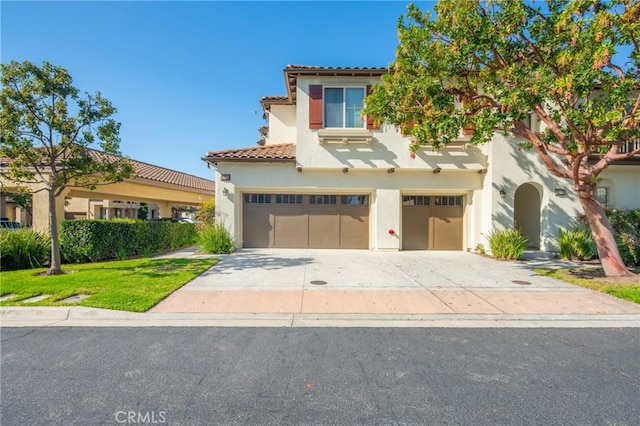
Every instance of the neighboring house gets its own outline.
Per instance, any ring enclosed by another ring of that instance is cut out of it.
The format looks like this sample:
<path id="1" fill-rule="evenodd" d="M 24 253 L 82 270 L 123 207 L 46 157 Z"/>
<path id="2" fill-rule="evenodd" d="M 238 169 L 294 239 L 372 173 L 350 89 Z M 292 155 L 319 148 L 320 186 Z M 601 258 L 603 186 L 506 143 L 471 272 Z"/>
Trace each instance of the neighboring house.
<path id="1" fill-rule="evenodd" d="M 179 214 L 175 207 L 191 206 L 195 208 L 210 200 L 215 195 L 215 182 L 204 178 L 131 159 L 130 160 L 136 175 L 121 182 L 100 185 L 94 190 L 75 187 L 68 187 L 61 196 L 65 200 L 57 202 L 57 219 L 89 219 L 136 218 L 143 202 L 147 204 L 147 219 L 171 218 Z M 0 216 L 17 221 L 24 225 L 31 225 L 36 229 L 44 231 L 49 230 L 49 205 L 46 191 L 41 191 L 33 193 L 32 214 L 17 206 L 13 200 L 11 193 L 18 190 L 17 186 L 9 181 L 0 179 Z M 12 160 L 0 158 L 0 170 L 4 169 Z M 93 156 L 112 156 L 92 149 Z M 36 191 L 40 187 L 36 185 L 32 190 Z"/>
<path id="2" fill-rule="evenodd" d="M 139 211 L 143 203 L 132 201 L 74 198 L 67 198 L 65 201 L 65 217 L 67 220 L 80 219 L 90 219 L 139 218 Z M 155 203 L 146 203 L 147 207 L 146 219 L 159 219 L 159 206 Z"/>
<path id="3" fill-rule="evenodd" d="M 425 145 L 412 157 L 408 148 L 410 141 L 393 126 L 383 125 L 379 128 L 359 113 L 367 92 L 388 70 L 384 68 L 343 68 L 288 66 L 283 71 L 288 95 L 264 97 L 261 102 L 269 126 L 259 129 L 263 137 L 254 147 L 208 152 L 203 160 L 216 167 L 216 217 L 230 227 L 240 247 L 356 248 L 378 250 L 434 249 L 439 250 L 474 250 L 478 244 L 486 244 L 488 235 L 494 228 L 519 227 L 529 239 L 532 247 L 553 252 L 559 227 L 567 228 L 581 210 L 570 181 L 552 176 L 534 152 L 519 149 L 515 138 L 496 134 L 492 142 L 479 146 L 469 145 L 470 137 L 461 133 L 457 141 L 439 151 Z M 605 204 L 623 209 L 640 208 L 640 157 L 610 166 L 602 175 L 599 191 Z"/>

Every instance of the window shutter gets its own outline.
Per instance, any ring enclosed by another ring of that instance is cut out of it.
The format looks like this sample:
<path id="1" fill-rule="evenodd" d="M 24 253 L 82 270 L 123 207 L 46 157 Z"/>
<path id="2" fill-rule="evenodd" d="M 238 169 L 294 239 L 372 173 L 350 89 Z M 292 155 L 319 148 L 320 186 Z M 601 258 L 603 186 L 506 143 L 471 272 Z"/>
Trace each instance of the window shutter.
<path id="1" fill-rule="evenodd" d="M 366 128 L 369 130 L 379 130 L 381 125 L 375 124 L 373 116 L 367 115 L 366 120 Z M 372 85 L 367 85 L 366 88 L 366 92 L 367 96 L 371 93 L 372 89 Z"/>
<path id="2" fill-rule="evenodd" d="M 322 85 L 309 85 L 309 129 L 321 129 L 323 126 L 323 89 Z"/>

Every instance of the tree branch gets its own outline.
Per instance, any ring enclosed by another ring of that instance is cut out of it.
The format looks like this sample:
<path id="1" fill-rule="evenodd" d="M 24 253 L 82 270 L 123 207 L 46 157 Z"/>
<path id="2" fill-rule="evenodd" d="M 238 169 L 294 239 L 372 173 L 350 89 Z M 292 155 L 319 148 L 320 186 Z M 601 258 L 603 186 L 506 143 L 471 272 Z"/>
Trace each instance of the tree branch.
<path id="1" fill-rule="evenodd" d="M 525 137 L 531 141 L 536 151 L 541 158 L 547 169 L 556 176 L 572 179 L 572 173 L 565 168 L 559 166 L 549 154 L 546 146 L 534 132 L 529 129 L 521 122 L 516 122 L 514 124 L 519 134 L 525 135 Z"/>

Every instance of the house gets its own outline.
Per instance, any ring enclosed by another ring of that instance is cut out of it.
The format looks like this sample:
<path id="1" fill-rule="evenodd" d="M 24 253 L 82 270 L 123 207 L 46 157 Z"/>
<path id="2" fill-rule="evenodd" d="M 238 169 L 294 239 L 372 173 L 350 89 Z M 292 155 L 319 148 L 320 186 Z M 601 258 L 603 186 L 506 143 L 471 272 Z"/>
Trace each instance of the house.
<path id="1" fill-rule="evenodd" d="M 486 244 L 488 234 L 495 228 L 516 226 L 524 232 L 533 248 L 554 252 L 559 228 L 567 228 L 582 209 L 569 181 L 548 174 L 535 152 L 519 149 L 516 138 L 496 134 L 492 142 L 479 146 L 469 145 L 470 137 L 462 133 L 455 142 L 440 150 L 425 145 L 413 157 L 408 148 L 410 140 L 391 125 L 376 127 L 371 119 L 359 115 L 367 92 L 388 70 L 384 68 L 344 68 L 289 65 L 284 70 L 287 95 L 263 97 L 261 102 L 268 125 L 259 130 L 263 137 L 257 146 L 209 152 L 202 159 L 216 168 L 216 216 L 230 228 L 240 247 L 278 247 L 341 248 L 383 250 L 475 250 L 479 244 Z M 603 203 L 623 209 L 640 208 L 640 160 L 635 158 L 622 164 L 610 166 L 603 174 L 599 189 Z"/>
<path id="2" fill-rule="evenodd" d="M 129 158 L 134 170 L 134 176 L 121 182 L 100 185 L 94 190 L 71 186 L 67 187 L 60 196 L 61 200 L 57 202 L 57 221 L 64 219 L 91 219 L 136 218 L 141 207 L 145 202 L 148 219 L 172 218 L 177 212 L 176 206 L 183 208 L 190 206 L 195 209 L 215 196 L 215 182 L 207 179 Z M 16 184 L 0 176 L 0 216 L 19 222 L 23 225 L 31 225 L 36 230 L 49 231 L 49 205 L 46 191 L 35 192 L 41 188 L 41 184 L 30 185 L 32 196 L 32 208 L 28 210 L 19 206 L 14 200 L 13 194 L 20 191 Z M 110 154 L 91 149 L 91 155 L 102 157 L 116 157 Z M 0 171 L 4 171 L 12 159 L 0 158 Z M 48 169 L 44 168 L 44 174 L 48 173 Z"/>

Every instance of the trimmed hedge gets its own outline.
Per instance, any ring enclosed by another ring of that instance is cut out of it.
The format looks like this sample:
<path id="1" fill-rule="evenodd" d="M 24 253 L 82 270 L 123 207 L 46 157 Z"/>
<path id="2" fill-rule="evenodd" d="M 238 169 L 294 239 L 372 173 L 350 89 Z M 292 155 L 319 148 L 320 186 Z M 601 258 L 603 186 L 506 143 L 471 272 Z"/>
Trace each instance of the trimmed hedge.
<path id="1" fill-rule="evenodd" d="M 66 263 L 79 263 L 92 262 L 136 256 L 145 256 L 171 249 L 175 249 L 194 244 L 197 237 L 196 229 L 194 224 L 170 222 L 166 221 L 102 220 L 70 220 L 61 222 L 61 256 Z"/>

